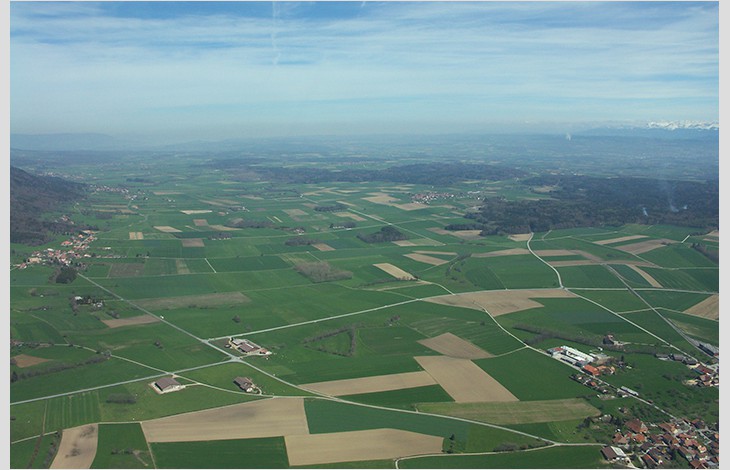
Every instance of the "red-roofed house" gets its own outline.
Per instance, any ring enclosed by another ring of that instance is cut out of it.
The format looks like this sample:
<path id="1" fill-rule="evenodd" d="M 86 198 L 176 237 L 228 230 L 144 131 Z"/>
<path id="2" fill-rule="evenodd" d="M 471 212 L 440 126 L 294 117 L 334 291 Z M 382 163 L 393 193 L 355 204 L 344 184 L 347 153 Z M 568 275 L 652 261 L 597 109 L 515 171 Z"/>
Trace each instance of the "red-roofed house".
<path id="1" fill-rule="evenodd" d="M 637 419 L 633 419 L 626 422 L 625 425 L 628 429 L 635 433 L 643 433 L 648 431 L 647 427 L 641 420 Z"/>

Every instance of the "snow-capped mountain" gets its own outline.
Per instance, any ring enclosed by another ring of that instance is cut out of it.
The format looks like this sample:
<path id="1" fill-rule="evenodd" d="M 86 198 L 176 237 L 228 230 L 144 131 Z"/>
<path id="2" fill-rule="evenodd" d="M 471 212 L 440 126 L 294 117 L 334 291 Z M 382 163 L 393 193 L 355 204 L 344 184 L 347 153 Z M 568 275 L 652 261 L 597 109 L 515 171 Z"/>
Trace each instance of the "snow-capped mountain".
<path id="1" fill-rule="evenodd" d="M 716 121 L 694 121 L 684 120 L 682 121 L 664 121 L 650 122 L 646 124 L 646 128 L 655 129 L 674 130 L 681 129 L 708 130 L 719 130 L 719 123 Z"/>

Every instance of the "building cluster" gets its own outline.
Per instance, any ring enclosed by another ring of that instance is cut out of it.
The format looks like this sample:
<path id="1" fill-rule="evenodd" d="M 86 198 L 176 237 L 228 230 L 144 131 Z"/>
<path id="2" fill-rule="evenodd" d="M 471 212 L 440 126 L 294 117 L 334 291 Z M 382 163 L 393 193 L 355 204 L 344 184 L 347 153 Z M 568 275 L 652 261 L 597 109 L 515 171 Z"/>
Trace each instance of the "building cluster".
<path id="1" fill-rule="evenodd" d="M 574 348 L 565 345 L 549 349 L 546 351 L 554 358 L 563 361 L 575 366 L 583 367 L 595 361 L 596 360 L 596 356 L 582 352 Z"/>
<path id="2" fill-rule="evenodd" d="M 633 455 L 640 461 L 644 468 L 658 468 L 671 466 L 680 456 L 689 462 L 690 468 L 719 468 L 719 433 L 716 425 L 710 427 L 700 419 L 691 420 L 679 419 L 657 424 L 646 424 L 637 418 L 624 422 L 623 431 L 616 432 L 613 438 L 612 445 L 603 448 L 602 453 L 607 460 L 628 464 L 629 455 Z"/>
<path id="3" fill-rule="evenodd" d="M 24 270 L 27 266 L 35 264 L 58 264 L 66 266 L 73 264 L 80 258 L 88 258 L 92 256 L 85 252 L 96 238 L 93 231 L 88 230 L 84 230 L 61 243 L 61 249 L 48 248 L 43 250 L 33 252 L 30 257 L 17 267 Z"/>
<path id="4" fill-rule="evenodd" d="M 271 354 L 271 352 L 247 339 L 235 338 L 230 338 L 227 347 L 234 348 L 247 355 L 252 355 L 267 356 Z"/>
<path id="5" fill-rule="evenodd" d="M 685 380 L 685 384 L 692 386 L 705 387 L 719 387 L 719 349 L 711 345 L 703 343 L 698 343 L 699 347 L 713 356 L 709 365 L 698 361 L 692 357 L 681 354 L 674 353 L 669 355 L 665 354 L 656 354 L 656 357 L 662 360 L 672 360 L 683 363 L 689 368 L 695 371 L 699 376 L 695 379 Z"/>
<path id="6" fill-rule="evenodd" d="M 450 199 L 455 197 L 454 193 L 442 192 L 427 192 L 423 193 L 418 193 L 410 195 L 413 202 L 427 204 L 435 200 L 444 199 Z"/>
<path id="7" fill-rule="evenodd" d="M 256 392 L 261 393 L 260 389 L 258 388 L 250 378 L 246 377 L 236 377 L 233 382 L 243 391 L 249 393 L 254 393 Z"/>

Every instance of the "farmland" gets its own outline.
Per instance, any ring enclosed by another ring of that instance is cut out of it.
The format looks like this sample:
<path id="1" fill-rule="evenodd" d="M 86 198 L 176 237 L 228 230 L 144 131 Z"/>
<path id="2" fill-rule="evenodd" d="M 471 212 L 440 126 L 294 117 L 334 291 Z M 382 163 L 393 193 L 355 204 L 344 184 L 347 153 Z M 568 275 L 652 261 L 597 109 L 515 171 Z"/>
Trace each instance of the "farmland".
<path id="1" fill-rule="evenodd" d="M 537 195 L 513 176 L 501 181 L 455 180 L 438 187 L 417 182 L 281 180 L 272 169 L 268 179 L 249 179 L 243 171 L 219 172 L 219 155 L 205 161 L 194 155 L 162 156 L 155 162 L 132 156 L 99 173 L 94 165 L 47 162 L 48 168 L 94 178 L 100 188 L 78 203 L 78 222 L 93 222 L 97 230 L 73 236 L 90 241 L 72 265 L 77 275 L 71 283 L 56 283 L 56 253 L 68 253 L 68 236 L 62 234 L 42 249 L 14 244 L 10 284 L 10 441 L 11 463 L 17 467 L 48 468 L 55 451 L 60 466 L 85 431 L 83 466 L 94 468 L 277 468 L 314 466 L 427 468 L 432 467 L 601 467 L 600 449 L 613 429 L 636 417 L 654 425 L 682 415 L 714 425 L 720 417 L 718 388 L 691 384 L 700 374 L 662 355 L 681 354 L 713 366 L 718 361 L 696 347 L 699 342 L 719 346 L 719 265 L 696 248 L 698 227 L 625 225 L 606 227 L 575 227 L 532 233 L 482 235 L 467 215 L 488 194 L 502 194 L 509 200 L 529 200 Z M 580 368 L 550 356 L 546 349 L 566 345 L 602 358 L 612 375 L 600 376 L 605 392 L 574 379 Z M 301 155 L 292 161 L 278 160 L 281 172 L 316 171 L 321 161 Z M 159 394 L 151 384 L 163 377 L 175 377 L 183 389 Z M 251 341 L 264 350 L 242 351 L 231 345 L 240 338 Z M 620 397 L 621 385 L 636 390 L 641 397 Z M 370 171 L 393 163 L 376 161 L 361 164 Z M 327 164 L 328 170 L 351 171 L 335 159 Z M 426 204 L 416 195 L 449 194 Z M 254 386 L 247 392 L 236 383 L 244 377 Z M 610 335 L 620 346 L 603 343 Z"/>

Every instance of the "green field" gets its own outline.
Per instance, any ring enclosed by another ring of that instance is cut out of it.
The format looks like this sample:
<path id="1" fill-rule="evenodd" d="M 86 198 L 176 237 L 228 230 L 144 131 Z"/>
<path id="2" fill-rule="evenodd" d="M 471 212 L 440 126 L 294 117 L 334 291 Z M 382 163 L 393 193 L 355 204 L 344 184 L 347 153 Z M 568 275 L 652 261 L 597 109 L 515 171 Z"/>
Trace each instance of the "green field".
<path id="1" fill-rule="evenodd" d="M 659 360 L 653 353 L 681 352 L 711 362 L 684 337 L 720 345 L 719 322 L 683 313 L 719 290 L 718 241 L 704 242 L 705 227 L 629 225 L 542 229 L 529 241 L 501 230 L 481 236 L 478 210 L 486 198 L 503 197 L 508 201 L 550 200 L 551 195 L 523 182 L 547 169 L 556 176 L 573 168 L 580 174 L 592 174 L 596 162 L 560 161 L 560 166 L 543 165 L 499 180 L 455 178 L 446 182 L 340 181 L 333 176 L 420 162 L 422 150 L 409 154 L 387 144 L 372 153 L 326 146 L 302 154 L 306 138 L 285 156 L 269 152 L 267 143 L 224 153 L 131 154 L 97 166 L 70 154 L 66 160 L 48 153 L 45 161 L 25 160 L 30 171 L 73 175 L 102 187 L 63 212 L 79 226 L 93 225 L 96 239 L 77 261 L 78 277 L 68 284 L 54 282 L 56 264 L 20 264 L 45 255 L 42 249 L 62 249 L 65 234 L 42 246 L 11 245 L 9 326 L 10 334 L 10 463 L 13 468 L 47 468 L 58 430 L 100 422 L 98 448 L 92 468 L 289 468 L 284 437 L 197 442 L 146 443 L 140 421 L 275 397 L 303 397 L 309 432 L 316 434 L 390 428 L 443 438 L 444 455 L 399 459 L 398 468 L 604 468 L 599 446 L 610 443 L 619 424 L 598 418 L 602 413 L 626 421 L 636 416 L 653 425 L 668 418 L 660 410 L 629 398 L 608 398 L 570 378 L 578 370 L 548 356 L 544 349 L 565 344 L 590 353 L 604 352 L 617 371 L 602 378 L 615 387 L 626 386 L 675 416 L 719 422 L 719 389 L 685 385 L 698 374 L 679 362 Z M 299 387 L 311 383 L 425 371 L 414 357 L 475 353 L 463 344 L 441 353 L 419 342 L 450 333 L 487 353 L 474 363 L 520 400 L 506 403 L 456 403 L 445 384 L 348 395 L 333 399 Z M 477 291 L 481 297 L 500 296 L 495 309 L 452 307 L 429 299 Z M 575 295 L 532 299 L 540 305 L 502 300 L 503 291 L 561 288 Z M 395 468 L 396 460 L 380 459 L 322 465 L 317 468 Z M 272 353 L 248 356 L 227 346 L 231 337 L 249 339 Z M 378 232 L 382 227 L 396 228 L 406 239 L 368 243 L 357 236 Z M 442 194 L 429 203 L 400 207 L 367 199 L 387 194 L 404 205 L 427 193 Z M 621 250 L 625 245 L 664 238 L 673 242 L 636 255 Z M 172 375 L 186 387 L 173 393 L 157 394 L 150 383 Z M 296 271 L 305 262 L 347 275 L 320 278 Z M 549 262 L 583 261 L 587 263 L 553 268 L 525 249 L 562 251 L 540 257 Z M 262 393 L 244 393 L 232 380 L 248 376 Z M 374 265 L 388 263 L 414 276 L 407 280 Z M 621 351 L 602 344 L 607 333 L 628 344 Z M 654 287 L 629 265 L 635 263 L 662 285 Z M 500 165 L 503 148 L 484 146 Z M 445 262 L 434 265 L 406 255 L 425 255 Z M 604 244 L 598 242 L 633 235 L 647 237 Z M 504 256 L 479 256 L 500 250 L 520 250 Z M 451 224 L 474 228 L 470 231 L 444 230 Z M 547 441 L 586 445 L 545 447 Z M 461 142 L 466 156 L 474 143 Z M 530 221 L 514 221 L 527 232 Z M 317 174 L 332 171 L 322 182 Z M 451 157 L 462 161 L 458 148 Z"/>
<path id="2" fill-rule="evenodd" d="M 138 423 L 127 423 L 123 424 L 100 424 L 99 426 L 96 456 L 90 468 L 145 468 L 153 464 L 142 429 Z"/>
<path id="3" fill-rule="evenodd" d="M 283 437 L 277 437 L 267 438 L 192 442 L 160 443 L 152 443 L 151 448 L 158 468 L 288 468 L 288 460 Z"/>

